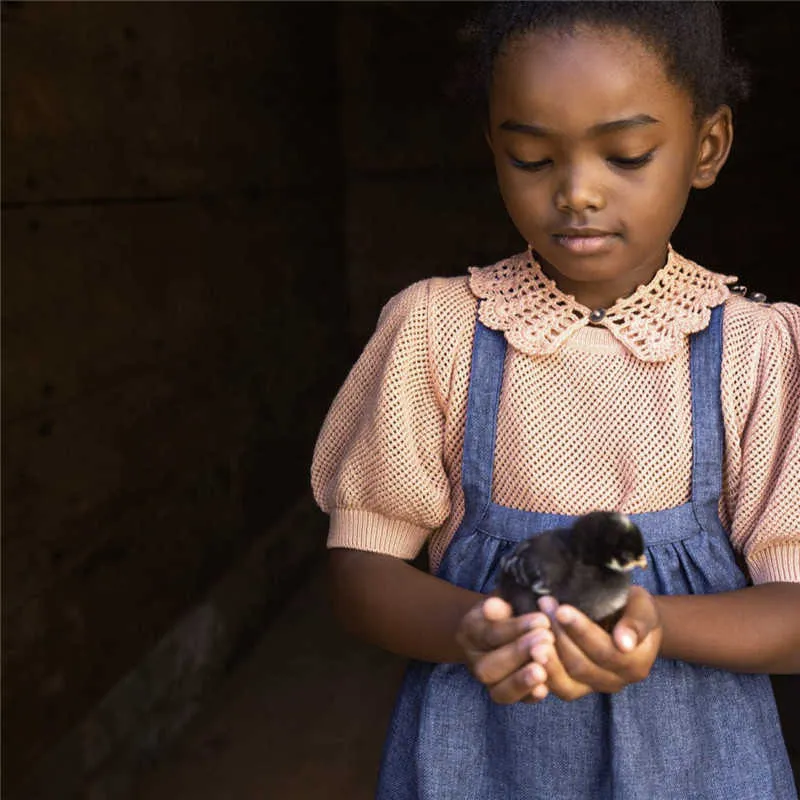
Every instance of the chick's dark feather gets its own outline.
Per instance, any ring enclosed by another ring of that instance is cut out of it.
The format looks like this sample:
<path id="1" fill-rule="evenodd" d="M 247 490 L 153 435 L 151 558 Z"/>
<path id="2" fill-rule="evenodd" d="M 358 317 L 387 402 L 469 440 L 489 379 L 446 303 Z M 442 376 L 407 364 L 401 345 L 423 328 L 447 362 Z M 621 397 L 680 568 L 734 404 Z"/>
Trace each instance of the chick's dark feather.
<path id="1" fill-rule="evenodd" d="M 560 603 L 573 605 L 607 630 L 612 628 L 624 609 L 630 588 L 630 573 L 633 568 L 645 565 L 644 542 L 640 530 L 624 515 L 614 512 L 596 511 L 579 517 L 571 527 L 546 531 L 522 542 L 508 555 L 501 560 L 497 586 L 498 594 L 511 605 L 516 616 L 538 610 L 538 599 L 549 594 Z"/>

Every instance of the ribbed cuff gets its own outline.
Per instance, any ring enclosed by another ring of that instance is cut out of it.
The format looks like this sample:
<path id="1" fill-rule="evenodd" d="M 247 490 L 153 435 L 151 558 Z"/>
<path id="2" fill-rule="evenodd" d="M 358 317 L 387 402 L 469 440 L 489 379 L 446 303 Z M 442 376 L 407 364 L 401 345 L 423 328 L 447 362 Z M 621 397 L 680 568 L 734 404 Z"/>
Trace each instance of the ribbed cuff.
<path id="1" fill-rule="evenodd" d="M 800 583 L 800 540 L 769 546 L 748 556 L 747 561 L 753 584 L 759 584 L 773 582 L 785 582 Z"/>
<path id="2" fill-rule="evenodd" d="M 368 511 L 352 509 L 335 509 L 330 512 L 330 526 L 327 544 L 328 548 L 341 547 L 379 553 L 405 559 L 414 559 L 421 550 L 430 533 L 427 529 L 399 520 L 393 519 Z"/>

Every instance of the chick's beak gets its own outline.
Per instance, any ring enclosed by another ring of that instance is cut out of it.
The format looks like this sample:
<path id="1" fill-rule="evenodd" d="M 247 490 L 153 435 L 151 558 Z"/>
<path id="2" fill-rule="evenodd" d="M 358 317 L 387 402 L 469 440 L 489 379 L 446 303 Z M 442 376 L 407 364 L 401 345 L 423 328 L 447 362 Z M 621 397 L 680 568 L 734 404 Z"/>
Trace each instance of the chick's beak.
<path id="1" fill-rule="evenodd" d="M 647 561 L 646 557 L 643 553 L 638 559 L 636 559 L 632 562 L 632 566 L 637 566 L 646 569 L 647 567 Z"/>

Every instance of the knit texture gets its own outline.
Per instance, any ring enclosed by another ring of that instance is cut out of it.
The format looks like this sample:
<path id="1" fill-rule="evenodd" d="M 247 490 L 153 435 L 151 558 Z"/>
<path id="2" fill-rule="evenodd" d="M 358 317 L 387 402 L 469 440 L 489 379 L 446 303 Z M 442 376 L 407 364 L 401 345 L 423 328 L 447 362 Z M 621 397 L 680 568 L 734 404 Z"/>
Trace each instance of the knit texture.
<path id="1" fill-rule="evenodd" d="M 525 253 L 460 278 L 433 278 L 410 286 L 384 306 L 375 332 L 336 397 L 319 435 L 312 465 L 312 485 L 318 505 L 332 517 L 328 545 L 361 549 L 411 559 L 428 543 L 432 568 L 437 566 L 464 513 L 461 467 L 472 341 L 480 298 L 484 324 L 503 330 L 509 342 L 499 412 L 493 484 L 493 501 L 516 509 L 578 515 L 596 509 L 615 509 L 629 514 L 664 509 L 689 501 L 692 447 L 688 333 L 708 325 L 709 308 L 725 301 L 722 406 L 725 429 L 724 484 L 719 514 L 736 550 L 743 554 L 755 583 L 779 580 L 800 582 L 800 308 L 788 303 L 756 304 L 727 291 L 728 276 L 717 275 L 671 253 L 668 263 L 649 284 L 609 309 L 604 326 L 587 326 L 586 310 L 543 276 Z"/>
<path id="2" fill-rule="evenodd" d="M 730 294 L 725 284 L 735 282 L 738 278 L 714 273 L 680 256 L 670 247 L 666 264 L 647 285 L 641 285 L 629 296 L 617 302 L 597 324 L 605 327 L 643 361 L 659 361 L 673 356 L 682 347 L 686 335 L 704 329 L 710 321 L 710 309 L 723 302 Z M 478 309 L 481 322 L 488 327 L 505 332 L 508 342 L 521 351 L 531 355 L 546 355 L 553 352 L 578 329 L 590 324 L 591 310 L 559 290 L 554 281 L 547 277 L 529 249 L 528 254 L 507 259 L 489 267 L 470 269 L 470 288 L 477 297 L 485 300 Z"/>

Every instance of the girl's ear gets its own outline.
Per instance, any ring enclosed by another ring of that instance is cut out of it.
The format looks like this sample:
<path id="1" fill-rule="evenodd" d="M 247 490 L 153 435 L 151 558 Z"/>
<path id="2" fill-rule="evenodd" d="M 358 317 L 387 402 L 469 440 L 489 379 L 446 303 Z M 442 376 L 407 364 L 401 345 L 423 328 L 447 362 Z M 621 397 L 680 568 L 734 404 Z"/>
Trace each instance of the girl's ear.
<path id="1" fill-rule="evenodd" d="M 700 129 L 699 140 L 698 157 L 692 187 L 700 189 L 710 187 L 714 183 L 730 152 L 733 138 L 733 132 L 732 113 L 730 107 L 723 105 L 702 122 Z"/>

